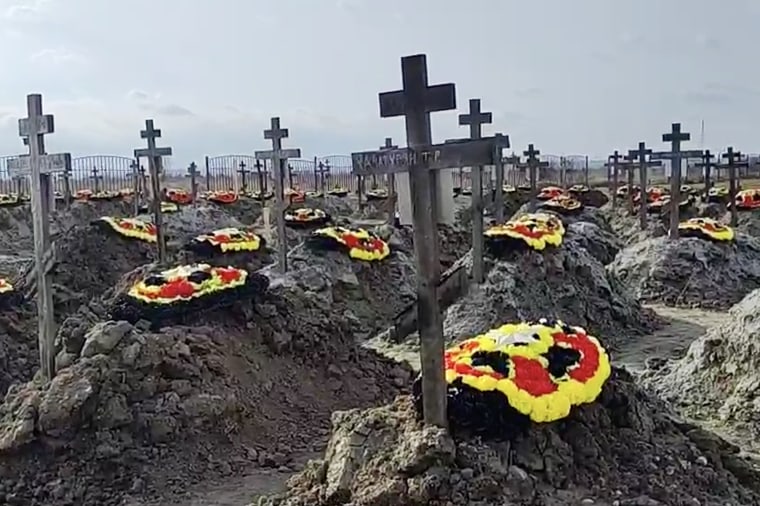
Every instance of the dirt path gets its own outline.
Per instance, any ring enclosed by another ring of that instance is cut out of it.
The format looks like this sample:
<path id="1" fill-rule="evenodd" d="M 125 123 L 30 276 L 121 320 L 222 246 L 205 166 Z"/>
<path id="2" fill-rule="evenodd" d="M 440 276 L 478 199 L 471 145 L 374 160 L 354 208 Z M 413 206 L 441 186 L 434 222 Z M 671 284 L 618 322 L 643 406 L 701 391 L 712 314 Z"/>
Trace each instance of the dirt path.
<path id="1" fill-rule="evenodd" d="M 727 314 L 696 309 L 683 309 L 660 306 L 649 306 L 664 318 L 667 323 L 663 328 L 647 337 L 633 341 L 613 357 L 614 362 L 634 371 L 642 370 L 648 357 L 678 358 L 685 352 L 691 342 L 704 333 L 707 327 L 721 324 L 726 320 Z M 293 472 L 281 472 L 269 469 L 252 469 L 250 473 L 243 476 L 236 476 L 220 482 L 204 483 L 188 491 L 187 497 L 172 503 L 152 503 L 128 502 L 125 506 L 247 506 L 258 496 L 277 492 L 283 489 L 288 478 L 294 474 Z M 407 344 L 393 344 L 377 339 L 366 341 L 365 345 L 395 359 L 408 361 L 415 369 L 419 368 L 418 349 Z M 299 461 L 298 469 L 310 458 L 314 458 L 318 455 L 304 455 Z"/>

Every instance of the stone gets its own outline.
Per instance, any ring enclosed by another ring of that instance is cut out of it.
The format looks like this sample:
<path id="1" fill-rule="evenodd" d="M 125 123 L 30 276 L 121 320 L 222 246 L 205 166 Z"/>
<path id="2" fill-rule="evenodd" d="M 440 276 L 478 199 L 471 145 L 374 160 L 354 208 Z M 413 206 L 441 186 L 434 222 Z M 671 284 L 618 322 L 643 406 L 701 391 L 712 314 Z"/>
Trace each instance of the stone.
<path id="1" fill-rule="evenodd" d="M 91 357 L 97 354 L 108 354 L 118 345 L 122 338 L 133 330 L 133 326 L 129 323 L 125 321 L 109 321 L 96 324 L 86 335 L 84 344 L 81 353 L 81 357 Z"/>

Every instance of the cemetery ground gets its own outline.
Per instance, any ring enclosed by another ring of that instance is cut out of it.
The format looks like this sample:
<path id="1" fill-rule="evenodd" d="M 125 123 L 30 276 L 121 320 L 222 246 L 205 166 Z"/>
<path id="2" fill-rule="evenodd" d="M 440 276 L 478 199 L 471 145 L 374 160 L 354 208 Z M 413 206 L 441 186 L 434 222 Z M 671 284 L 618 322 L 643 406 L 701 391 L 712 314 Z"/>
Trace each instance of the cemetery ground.
<path id="1" fill-rule="evenodd" d="M 29 378 L 37 361 L 32 337 L 33 307 L 4 317 L 11 341 L 27 341 L 24 356 L 31 366 L 6 381 L 15 384 L 1 409 L 6 470 L 0 487 L 8 504 L 67 504 L 198 505 L 243 506 L 263 495 L 284 492 L 286 480 L 303 469 L 307 459 L 321 457 L 330 438 L 332 460 L 341 458 L 334 448 L 353 433 L 353 418 L 334 419 L 331 439 L 330 413 L 341 409 L 380 406 L 407 392 L 419 359 L 415 333 L 399 341 L 383 338 L 383 330 L 413 298 L 413 268 L 408 234 L 392 229 L 389 241 L 402 251 L 397 257 L 369 267 L 342 258 L 339 253 L 318 254 L 292 242 L 290 255 L 292 272 L 282 276 L 267 270 L 271 287 L 263 299 L 152 329 L 142 323 L 109 325 L 107 307 L 155 254 L 138 243 L 110 235 L 90 223 L 101 214 L 131 215 L 129 203 L 78 203 L 53 219 L 58 243 L 72 257 L 65 262 L 66 273 L 56 271 L 65 300 L 55 300 L 61 321 L 62 368 L 50 389 L 18 384 Z M 632 473 L 653 479 L 679 468 L 683 482 L 699 483 L 693 472 L 714 476 L 737 504 L 753 504 L 746 490 L 754 490 L 752 469 L 728 444 L 684 421 L 666 422 L 659 418 L 669 411 L 641 393 L 629 378 L 616 376 L 606 396 L 565 423 L 581 418 L 612 457 L 600 455 L 543 456 L 555 469 L 584 468 L 563 478 L 565 472 L 549 471 L 528 460 L 531 450 L 511 449 L 512 463 L 504 472 L 465 459 L 472 454 L 501 455 L 503 448 L 459 441 L 454 462 L 445 454 L 434 457 L 447 471 L 451 497 L 489 498 L 494 487 L 514 494 L 517 502 L 536 495 L 572 504 L 594 497 L 595 504 L 647 504 L 641 496 L 658 494 L 626 476 Z M 594 270 L 575 273 L 584 264 L 601 266 L 625 246 L 610 234 L 610 208 L 564 218 L 568 231 L 566 253 L 546 252 L 546 258 L 561 258 L 562 270 L 536 268 L 540 253 L 527 253 L 509 262 L 490 262 L 485 285 L 456 300 L 447 310 L 445 329 L 449 344 L 494 325 L 483 309 L 495 291 L 512 296 L 503 279 L 524 277 L 529 284 L 553 276 L 559 280 L 541 295 L 519 285 L 514 293 L 528 300 L 496 303 L 494 318 L 535 317 L 548 310 L 568 320 L 580 315 L 609 348 L 614 365 L 648 376 L 647 360 L 683 357 L 691 342 L 727 321 L 725 313 L 679 307 L 651 306 L 652 315 L 629 298 L 606 306 L 585 293 L 583 286 L 604 287 Z M 621 400 L 635 404 L 639 430 L 656 420 L 659 429 L 647 433 L 646 451 L 658 460 L 620 474 L 621 450 L 614 434 L 598 409 L 614 411 Z M 238 207 L 205 203 L 166 215 L 170 258 L 184 258 L 176 246 L 209 229 L 242 224 Z M 379 427 L 399 423 L 401 442 L 423 437 L 408 419 L 408 408 L 397 402 L 392 407 L 361 413 Z M 316 504 L 313 494 L 326 486 L 310 467 L 296 478 L 289 497 L 295 504 Z M 14 257 L 28 255 L 28 215 L 14 207 Z M 453 237 L 444 270 L 463 258 L 467 262 L 469 234 L 451 229 L 445 236 Z M 704 423 L 749 451 L 753 448 L 730 425 L 707 419 Z M 357 460 L 350 475 L 367 472 L 384 482 L 387 471 Z M 337 203 L 336 217 L 356 215 L 354 198 Z M 610 481 L 610 498 L 587 484 L 588 476 Z M 581 312 L 559 293 L 564 284 L 574 288 L 572 299 L 584 301 Z M 551 435 L 552 444 L 567 451 L 567 433 Z M 713 505 L 693 483 L 685 494 Z M 346 484 L 356 494 L 369 485 L 349 480 Z M 581 239 L 585 233 L 604 247 L 594 249 Z M 365 283 L 378 283 L 378 290 L 356 290 Z M 583 462 L 594 458 L 600 467 L 590 471 Z M 261 215 L 245 224 L 260 229 Z M 602 313 L 583 315 L 589 304 Z M 13 324 L 28 327 L 10 334 Z M 398 297 L 384 295 L 392 286 Z M 272 260 L 250 266 L 255 271 Z M 611 284 L 606 290 L 625 295 Z M 659 434 L 665 422 L 668 439 Z M 467 199 L 458 199 L 466 214 Z"/>

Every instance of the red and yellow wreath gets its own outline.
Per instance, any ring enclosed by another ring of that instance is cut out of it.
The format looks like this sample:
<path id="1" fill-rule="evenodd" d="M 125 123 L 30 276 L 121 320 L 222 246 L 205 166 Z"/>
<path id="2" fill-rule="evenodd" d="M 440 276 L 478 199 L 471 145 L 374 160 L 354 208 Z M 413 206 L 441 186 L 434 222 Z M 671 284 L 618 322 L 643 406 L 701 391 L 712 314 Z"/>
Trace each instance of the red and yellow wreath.
<path id="1" fill-rule="evenodd" d="M 560 196 L 564 194 L 564 190 L 562 188 L 555 186 L 550 186 L 540 189 L 536 197 L 539 200 L 549 200 Z"/>
<path id="2" fill-rule="evenodd" d="M 208 233 L 199 235 L 192 239 L 186 248 L 199 253 L 207 253 L 220 252 L 224 253 L 233 252 L 251 252 L 260 250 L 265 242 L 263 238 L 252 232 L 243 230 L 233 227 L 219 229 Z"/>
<path id="3" fill-rule="evenodd" d="M 186 205 L 192 203 L 192 193 L 180 188 L 170 188 L 166 190 L 166 200 L 173 203 L 180 205 Z"/>
<path id="4" fill-rule="evenodd" d="M 536 322 L 506 324 L 465 341 L 446 351 L 444 360 L 445 376 L 448 387 L 448 415 L 454 427 L 474 429 L 479 432 L 508 433 L 522 417 L 538 423 L 555 421 L 567 417 L 573 407 L 596 401 L 611 372 L 611 365 L 606 351 L 595 337 L 588 334 L 583 328 L 569 326 L 560 321 L 542 319 Z M 413 389 L 418 406 L 421 406 L 421 390 L 418 378 Z"/>
<path id="5" fill-rule="evenodd" d="M 309 198 L 322 198 L 324 197 L 324 193 L 320 191 L 307 191 L 306 193 L 306 197 Z"/>
<path id="6" fill-rule="evenodd" d="M 678 227 L 679 233 L 682 237 L 696 237 L 708 240 L 720 242 L 729 242 L 735 240 L 735 233 L 732 227 L 726 225 L 721 223 L 716 220 L 708 218 L 693 218 L 686 221 L 679 223 Z"/>
<path id="7" fill-rule="evenodd" d="M 340 197 L 346 197 L 349 193 L 349 189 L 344 187 L 339 186 L 335 186 L 335 187 L 327 191 L 327 194 L 331 196 Z"/>
<path id="8" fill-rule="evenodd" d="M 508 194 L 516 193 L 518 189 L 514 186 L 508 184 L 504 184 L 502 187 L 502 192 Z"/>
<path id="9" fill-rule="evenodd" d="M 128 296 L 141 302 L 153 305 L 162 305 L 188 301 L 245 285 L 248 274 L 246 270 L 229 267 L 213 267 L 207 264 L 196 264 L 192 265 L 184 265 L 149 275 L 134 284 L 127 293 Z"/>
<path id="10" fill-rule="evenodd" d="M 306 208 L 301 208 L 293 210 L 288 210 L 284 213 L 284 217 L 286 225 L 293 227 L 318 226 L 327 223 L 331 218 L 327 213 L 320 209 Z"/>
<path id="11" fill-rule="evenodd" d="M 10 194 L 0 194 L 0 207 L 12 207 L 20 205 L 23 203 L 17 194 L 12 193 Z"/>
<path id="12" fill-rule="evenodd" d="M 253 191 L 247 192 L 245 194 L 246 197 L 257 200 L 269 200 L 274 197 L 274 193 L 270 191 L 262 192 L 258 191 L 254 192 Z"/>
<path id="13" fill-rule="evenodd" d="M 209 201 L 219 204 L 232 204 L 238 202 L 238 196 L 236 192 L 232 190 L 217 190 L 217 191 L 204 192 L 204 198 Z"/>
<path id="14" fill-rule="evenodd" d="M 95 200 L 99 201 L 114 200 L 118 199 L 122 197 L 121 193 L 117 191 L 102 190 L 100 191 L 91 193 L 89 196 L 89 200 Z"/>
<path id="15" fill-rule="evenodd" d="M 367 230 L 359 228 L 353 229 L 341 227 L 326 227 L 314 231 L 309 238 L 308 244 L 318 249 L 333 249 L 337 248 L 347 250 L 350 258 L 365 261 L 378 261 L 387 258 L 391 252 L 388 243 Z"/>
<path id="16" fill-rule="evenodd" d="M 548 245 L 558 247 L 562 244 L 565 231 L 562 221 L 558 216 L 548 213 L 529 213 L 502 224 L 489 227 L 485 232 L 485 243 L 489 250 L 498 256 L 511 250 L 526 247 L 539 251 L 544 250 Z"/>
<path id="17" fill-rule="evenodd" d="M 755 188 L 751 189 L 747 189 L 737 192 L 735 202 L 737 210 L 753 210 L 760 209 L 760 189 Z"/>
<path id="18" fill-rule="evenodd" d="M 127 238 L 131 238 L 153 243 L 157 242 L 157 230 L 154 224 L 135 218 L 121 218 L 105 216 L 94 221 L 93 225 L 105 228 Z"/>
<path id="19" fill-rule="evenodd" d="M 367 201 L 373 201 L 386 200 L 389 195 L 388 190 L 380 188 L 371 189 L 366 192 L 366 197 Z"/>
<path id="20" fill-rule="evenodd" d="M 580 194 L 587 193 L 591 190 L 588 186 L 581 184 L 576 184 L 571 186 L 567 191 L 573 194 Z"/>
<path id="21" fill-rule="evenodd" d="M 617 189 L 616 194 L 618 198 L 623 198 L 627 197 L 629 193 L 629 189 L 628 185 L 623 185 Z M 634 200 L 636 194 L 640 193 L 641 189 L 638 185 L 633 185 L 630 191 L 632 191 L 634 195 Z"/>
<path id="22" fill-rule="evenodd" d="M 708 202 L 713 203 L 717 203 L 724 202 L 728 198 L 729 194 L 729 189 L 721 186 L 722 187 L 713 187 L 708 190 L 707 194 L 707 198 Z"/>
<path id="23" fill-rule="evenodd" d="M 560 214 L 573 214 L 582 211 L 584 206 L 581 201 L 569 195 L 562 194 L 543 202 L 540 207 L 547 210 L 556 212 Z"/>

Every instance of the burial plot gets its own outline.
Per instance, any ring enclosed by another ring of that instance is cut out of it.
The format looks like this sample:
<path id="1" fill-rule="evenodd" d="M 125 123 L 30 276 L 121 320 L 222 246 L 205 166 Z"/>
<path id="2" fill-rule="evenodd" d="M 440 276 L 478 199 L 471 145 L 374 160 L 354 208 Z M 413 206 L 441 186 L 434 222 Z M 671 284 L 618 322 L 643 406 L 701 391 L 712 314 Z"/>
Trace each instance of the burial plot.
<path id="1" fill-rule="evenodd" d="M 161 192 L 159 173 L 159 168 L 162 156 L 172 156 L 172 147 L 164 147 L 160 148 L 156 146 L 156 139 L 161 137 L 161 129 L 154 129 L 154 121 L 147 118 L 145 130 L 141 130 L 140 137 L 147 140 L 147 148 L 134 149 L 134 157 L 139 160 L 142 157 L 146 157 L 148 160 L 152 190 L 152 200 L 153 222 L 156 228 L 158 260 L 159 265 L 165 265 L 166 261 L 166 244 L 162 221 Z"/>
<path id="2" fill-rule="evenodd" d="M 38 322 L 38 335 L 41 371 L 44 378 L 49 382 L 55 374 L 55 346 L 54 342 L 56 329 L 53 304 L 52 277 L 51 271 L 55 260 L 55 251 L 51 242 L 49 223 L 52 197 L 51 174 L 71 168 L 71 157 L 70 153 L 46 154 L 43 136 L 54 132 L 54 115 L 43 114 L 41 94 L 27 95 L 27 118 L 19 119 L 18 126 L 19 136 L 28 139 L 29 154 L 20 156 L 8 162 L 8 171 L 14 177 L 31 177 L 31 189 L 35 263 Z"/>
<path id="3" fill-rule="evenodd" d="M 284 214 L 285 208 L 284 185 L 284 169 L 289 158 L 300 158 L 301 154 L 300 149 L 282 149 L 282 139 L 289 137 L 288 129 L 280 127 L 280 117 L 272 117 L 271 122 L 271 128 L 264 131 L 264 138 L 272 141 L 272 149 L 265 151 L 255 151 L 256 159 L 270 159 L 273 170 L 275 190 L 275 213 L 278 241 L 278 268 L 281 273 L 287 272 L 287 253 L 288 249 Z"/>
<path id="4" fill-rule="evenodd" d="M 741 152 L 734 151 L 733 147 L 728 147 L 726 153 L 721 154 L 721 158 L 726 159 L 726 163 L 718 167 L 728 169 L 729 179 L 729 191 L 728 198 L 730 209 L 730 223 L 732 227 L 736 226 L 738 221 L 737 184 L 737 167 L 748 167 L 749 163 L 741 160 Z"/>
<path id="5" fill-rule="evenodd" d="M 709 202 L 710 192 L 712 188 L 712 170 L 718 168 L 718 164 L 715 160 L 715 155 L 708 149 L 703 152 L 701 159 L 701 162 L 696 163 L 695 166 L 700 168 L 703 170 L 704 192 L 702 196 L 703 200 Z"/>
<path id="6" fill-rule="evenodd" d="M 187 169 L 187 173 L 186 176 L 190 178 L 191 188 L 191 194 L 193 205 L 197 207 L 198 191 L 198 179 L 199 173 L 198 168 L 195 162 L 191 162 Z"/>
<path id="7" fill-rule="evenodd" d="M 649 192 L 648 178 L 647 173 L 649 167 L 660 166 L 662 162 L 649 160 L 646 158 L 652 154 L 652 150 L 646 147 L 645 142 L 640 142 L 637 150 L 629 150 L 628 155 L 630 160 L 636 163 L 639 169 L 640 192 L 639 201 L 639 221 L 641 230 L 647 229 L 647 208 Z"/>

